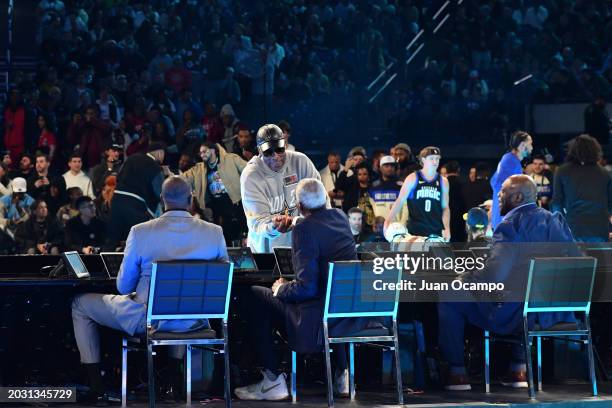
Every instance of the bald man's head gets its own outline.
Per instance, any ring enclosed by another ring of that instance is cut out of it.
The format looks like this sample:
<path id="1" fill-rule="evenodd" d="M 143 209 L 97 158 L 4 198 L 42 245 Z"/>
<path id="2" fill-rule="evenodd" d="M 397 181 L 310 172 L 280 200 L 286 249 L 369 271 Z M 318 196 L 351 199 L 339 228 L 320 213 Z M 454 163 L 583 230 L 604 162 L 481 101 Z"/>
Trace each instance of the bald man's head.
<path id="1" fill-rule="evenodd" d="M 164 204 L 165 211 L 172 210 L 187 210 L 191 204 L 191 186 L 182 176 L 171 176 L 166 179 L 162 185 L 161 198 Z"/>
<path id="2" fill-rule="evenodd" d="M 537 194 L 537 187 L 533 179 L 526 175 L 514 175 L 506 179 L 498 196 L 500 210 L 500 214 L 503 216 L 515 208 L 522 205 L 536 202 Z"/>

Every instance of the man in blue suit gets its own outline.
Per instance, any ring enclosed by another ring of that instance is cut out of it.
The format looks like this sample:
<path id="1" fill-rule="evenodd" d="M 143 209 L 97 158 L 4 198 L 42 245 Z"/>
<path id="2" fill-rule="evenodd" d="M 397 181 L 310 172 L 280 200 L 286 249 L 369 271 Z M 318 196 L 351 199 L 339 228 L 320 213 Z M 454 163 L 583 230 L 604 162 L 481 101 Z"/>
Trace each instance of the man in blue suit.
<path id="1" fill-rule="evenodd" d="M 327 195 L 324 185 L 318 180 L 311 177 L 301 180 L 296 189 L 296 198 L 300 212 L 305 218 L 294 226 L 292 238 L 293 263 L 296 276 L 294 281 L 288 281 L 281 278 L 275 282 L 271 288 L 252 287 L 254 299 L 249 305 L 253 335 L 256 340 L 255 345 L 264 368 L 263 378 L 260 382 L 244 387 L 236 388 L 235 393 L 240 399 L 251 400 L 280 400 L 289 397 L 286 381 L 286 375 L 278 373 L 278 358 L 273 349 L 272 326 L 286 328 L 289 345 L 296 352 L 316 352 L 322 350 L 322 320 L 329 262 L 357 259 L 354 240 L 346 215 L 337 209 L 328 209 Z M 348 395 L 348 374 L 346 356 L 346 350 L 343 346 L 334 348 L 336 366 L 335 389 L 338 394 Z M 330 329 L 331 333 L 350 333 L 379 324 L 368 319 L 341 319 Z"/>
<path id="2" fill-rule="evenodd" d="M 459 277 L 462 282 L 481 282 L 504 283 L 505 291 L 496 298 L 478 302 L 476 293 L 461 292 L 462 299 L 457 299 L 453 302 L 442 302 L 438 303 L 439 325 L 439 346 L 450 367 L 446 389 L 456 391 L 471 389 L 464 365 L 464 327 L 467 322 L 498 334 L 520 333 L 522 329 L 522 301 L 525 293 L 530 260 L 536 257 L 580 256 L 571 232 L 564 218 L 558 213 L 552 214 L 536 205 L 537 189 L 535 182 L 527 175 L 512 175 L 504 182 L 498 198 L 502 221 L 495 230 L 490 255 L 483 269 L 464 273 Z M 513 345 L 512 360 L 509 377 L 501 383 L 518 389 L 527 387 L 525 359 L 525 353 L 521 345 Z M 544 329 L 560 322 L 575 322 L 573 313 L 544 313 L 529 321 L 530 325 L 537 323 Z"/>

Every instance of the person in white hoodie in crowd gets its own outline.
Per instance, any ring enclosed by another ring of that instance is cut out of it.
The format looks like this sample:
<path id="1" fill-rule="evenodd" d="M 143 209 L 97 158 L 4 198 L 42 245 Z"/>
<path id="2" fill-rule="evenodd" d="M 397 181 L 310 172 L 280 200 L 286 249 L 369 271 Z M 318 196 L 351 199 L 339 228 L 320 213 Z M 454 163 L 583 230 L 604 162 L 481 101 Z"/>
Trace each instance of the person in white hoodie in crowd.
<path id="1" fill-rule="evenodd" d="M 63 174 L 66 186 L 66 189 L 73 187 L 77 187 L 81 188 L 83 195 L 88 196 L 93 199 L 95 198 L 91 179 L 82 171 L 82 157 L 78 154 L 72 154 L 68 161 L 69 171 Z"/>
<path id="2" fill-rule="evenodd" d="M 332 200 L 333 206 L 337 208 L 342 208 L 342 193 L 336 190 L 336 182 L 340 174 L 344 170 L 344 166 L 341 163 L 341 157 L 339 153 L 335 152 L 329 152 L 327 156 L 327 163 L 329 164 L 322 169 L 320 171 L 321 180 L 329 196 Z"/>
<path id="3" fill-rule="evenodd" d="M 248 228 L 248 246 L 256 253 L 272 252 L 272 248 L 282 246 L 291 246 L 291 231 L 297 220 L 298 210 L 295 195 L 295 190 L 299 181 L 305 178 L 315 178 L 320 181 L 320 176 L 314 165 L 307 156 L 301 153 L 286 150 L 286 140 L 281 129 L 277 125 L 268 124 L 263 126 L 258 130 L 256 138 L 259 154 L 250 160 L 243 171 L 240 180 L 242 202 L 245 212 Z"/>

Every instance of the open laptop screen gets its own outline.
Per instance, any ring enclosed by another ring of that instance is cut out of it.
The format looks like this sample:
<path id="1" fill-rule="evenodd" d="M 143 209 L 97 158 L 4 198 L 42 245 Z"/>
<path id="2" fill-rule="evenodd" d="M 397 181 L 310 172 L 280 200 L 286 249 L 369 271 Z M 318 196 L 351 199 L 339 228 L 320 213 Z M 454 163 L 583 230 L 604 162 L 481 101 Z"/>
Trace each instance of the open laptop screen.
<path id="1" fill-rule="evenodd" d="M 229 261 L 234 263 L 234 272 L 244 272 L 257 271 L 258 268 L 253 255 L 251 249 L 247 247 L 244 248 L 232 247 L 227 249 L 228 253 Z"/>
<path id="2" fill-rule="evenodd" d="M 71 251 L 62 253 L 62 257 L 69 271 L 73 273 L 78 279 L 91 277 L 79 254 L 75 251 Z"/>
<path id="3" fill-rule="evenodd" d="M 100 255 L 102 259 L 105 268 L 108 275 L 111 279 L 117 278 L 123 258 L 124 253 L 120 252 L 101 252 Z"/>
<path id="4" fill-rule="evenodd" d="M 275 257 L 281 276 L 293 276 L 295 273 L 293 266 L 292 255 L 292 249 L 289 247 L 275 247 L 273 249 Z"/>

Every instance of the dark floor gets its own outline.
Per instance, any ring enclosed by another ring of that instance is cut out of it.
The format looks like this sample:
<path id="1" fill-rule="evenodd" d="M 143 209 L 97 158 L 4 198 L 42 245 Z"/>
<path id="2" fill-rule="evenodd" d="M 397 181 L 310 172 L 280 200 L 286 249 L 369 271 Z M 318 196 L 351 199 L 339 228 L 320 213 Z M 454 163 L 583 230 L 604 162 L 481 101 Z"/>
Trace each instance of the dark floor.
<path id="1" fill-rule="evenodd" d="M 533 402 L 529 400 L 526 389 L 513 390 L 493 385 L 491 394 L 486 395 L 482 385 L 476 384 L 471 392 L 455 392 L 427 391 L 421 394 L 413 395 L 406 391 L 404 395 L 404 402 L 407 407 L 442 407 L 449 408 L 458 407 L 501 406 L 511 408 L 525 407 L 534 408 L 587 408 L 612 407 L 612 383 L 599 383 L 600 395 L 597 399 L 591 397 L 589 384 L 545 385 L 544 390 L 537 394 L 537 400 Z M 295 406 L 290 401 L 278 402 L 249 402 L 233 400 L 233 406 L 247 408 L 260 408 L 269 407 L 286 408 L 303 407 L 307 408 L 322 407 L 327 405 L 326 397 L 324 388 L 314 388 L 298 389 L 298 402 Z M 382 392 L 367 391 L 357 392 L 356 402 L 352 404 L 347 399 L 336 399 L 336 405 L 340 407 L 358 406 L 378 408 L 397 406 L 396 394 L 389 388 Z M 225 407 L 224 400 L 209 402 L 203 401 L 199 398 L 194 398 L 193 406 L 205 406 L 213 408 Z M 143 408 L 148 406 L 146 397 L 144 396 L 136 401 L 129 402 L 127 407 Z M 163 402 L 158 402 L 157 406 L 170 408 L 186 406 L 183 404 L 174 404 Z M 74 404 L 50 405 L 55 407 L 78 408 L 88 405 Z M 45 406 L 43 405 L 29 405 L 33 406 Z"/>

